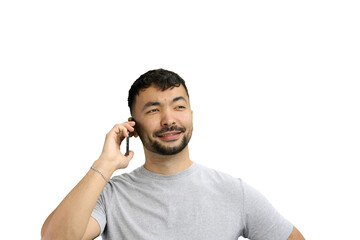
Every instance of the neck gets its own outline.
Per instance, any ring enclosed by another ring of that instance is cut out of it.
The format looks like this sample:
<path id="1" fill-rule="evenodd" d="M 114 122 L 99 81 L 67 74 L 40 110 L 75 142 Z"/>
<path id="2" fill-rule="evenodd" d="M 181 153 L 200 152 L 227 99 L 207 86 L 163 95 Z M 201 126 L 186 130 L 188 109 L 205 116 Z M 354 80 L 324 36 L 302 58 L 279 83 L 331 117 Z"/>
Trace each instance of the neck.
<path id="1" fill-rule="evenodd" d="M 180 153 L 173 155 L 162 155 L 148 151 L 145 147 L 144 149 L 145 157 L 145 163 L 144 167 L 151 172 L 160 174 L 167 175 L 173 174 L 184 170 L 188 168 L 194 163 L 190 160 L 189 155 L 188 146 L 186 146 Z"/>

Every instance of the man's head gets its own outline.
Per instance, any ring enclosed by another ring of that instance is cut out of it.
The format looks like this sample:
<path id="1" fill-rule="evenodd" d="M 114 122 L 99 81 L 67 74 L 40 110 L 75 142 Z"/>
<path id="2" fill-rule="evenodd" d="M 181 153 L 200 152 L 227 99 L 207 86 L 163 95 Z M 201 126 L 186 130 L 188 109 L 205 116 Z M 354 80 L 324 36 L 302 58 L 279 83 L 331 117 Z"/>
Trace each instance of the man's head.
<path id="1" fill-rule="evenodd" d="M 163 155 L 172 155 L 181 152 L 187 145 L 190 140 L 192 133 L 192 112 L 190 105 L 188 92 L 184 81 L 180 76 L 173 72 L 161 69 L 149 71 L 141 76 L 134 82 L 129 92 L 128 102 L 132 116 L 136 122 L 136 130 L 142 141 L 145 148 L 151 152 Z"/>
<path id="2" fill-rule="evenodd" d="M 130 109 L 131 115 L 133 112 L 133 107 L 136 101 L 136 96 L 138 96 L 141 90 L 148 88 L 152 85 L 157 86 L 160 90 L 164 91 L 170 88 L 179 87 L 181 84 L 185 89 L 189 99 L 189 96 L 187 88 L 183 79 L 177 74 L 171 71 L 166 70 L 162 69 L 158 69 L 154 70 L 151 70 L 142 75 L 134 82 L 129 91 L 128 100 L 128 105 Z"/>

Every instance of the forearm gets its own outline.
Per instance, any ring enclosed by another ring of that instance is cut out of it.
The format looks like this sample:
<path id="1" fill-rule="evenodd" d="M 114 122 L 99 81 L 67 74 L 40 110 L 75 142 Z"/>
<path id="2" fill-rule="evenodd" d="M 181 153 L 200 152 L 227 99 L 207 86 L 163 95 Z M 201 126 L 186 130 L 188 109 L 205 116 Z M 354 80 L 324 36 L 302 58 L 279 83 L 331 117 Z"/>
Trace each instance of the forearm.
<path id="1" fill-rule="evenodd" d="M 47 219 L 44 224 L 41 233 L 43 239 L 81 239 L 85 231 L 91 215 L 91 213 L 102 191 L 106 184 L 106 182 L 101 174 L 95 171 L 90 169 L 84 177 L 65 198 Z M 97 160 L 93 166 L 99 168 L 107 178 L 110 178 L 113 172 L 112 170 L 100 167 Z"/>
<path id="2" fill-rule="evenodd" d="M 101 173 L 94 171 L 91 168 L 85 176 L 65 198 L 47 219 L 44 224 L 41 231 L 41 235 L 43 240 L 52 239 L 81 239 L 86 231 L 93 237 L 94 233 L 98 230 L 92 227 L 89 231 L 86 230 L 89 223 L 90 217 L 98 199 L 106 184 L 105 180 Z M 124 156 L 120 151 L 120 145 L 124 138 L 129 136 L 128 131 L 133 133 L 135 122 L 131 121 L 120 124 L 116 124 L 106 136 L 102 153 L 97 161 L 94 162 L 93 167 L 99 169 L 108 180 L 111 177 L 114 171 L 118 169 L 123 169 L 127 167 L 135 152 L 130 151 L 128 156 Z"/>
<path id="3" fill-rule="evenodd" d="M 295 226 L 294 225 L 293 230 L 291 234 L 287 240 L 305 240 L 305 238 L 303 236 Z"/>

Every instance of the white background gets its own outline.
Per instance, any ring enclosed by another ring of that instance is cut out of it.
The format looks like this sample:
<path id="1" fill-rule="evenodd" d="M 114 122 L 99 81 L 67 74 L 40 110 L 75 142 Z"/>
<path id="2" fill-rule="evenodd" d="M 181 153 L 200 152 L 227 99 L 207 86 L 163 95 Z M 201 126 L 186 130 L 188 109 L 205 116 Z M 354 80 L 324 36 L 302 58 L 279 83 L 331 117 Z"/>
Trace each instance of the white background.
<path id="1" fill-rule="evenodd" d="M 41 226 L 49 214 L 84 175 L 100 154 L 106 133 L 117 123 L 125 121 L 129 116 L 127 105 L 128 90 L 135 79 L 148 70 L 162 68 L 174 71 L 184 78 L 187 84 L 194 113 L 194 131 L 190 146 L 191 160 L 241 178 L 264 194 L 283 215 L 299 228 L 307 239 L 355 239 L 358 235 L 360 208 L 359 184 L 360 108 L 359 68 L 360 64 L 360 9 L 357 1 L 176 1 L 9 1 L 0 2 L 0 93 L 1 115 L 0 121 L 1 197 L 2 239 L 39 239 Z M 136 154 L 128 168 L 115 173 L 128 172 L 144 163 L 142 146 L 139 139 L 131 139 L 131 147 Z"/>

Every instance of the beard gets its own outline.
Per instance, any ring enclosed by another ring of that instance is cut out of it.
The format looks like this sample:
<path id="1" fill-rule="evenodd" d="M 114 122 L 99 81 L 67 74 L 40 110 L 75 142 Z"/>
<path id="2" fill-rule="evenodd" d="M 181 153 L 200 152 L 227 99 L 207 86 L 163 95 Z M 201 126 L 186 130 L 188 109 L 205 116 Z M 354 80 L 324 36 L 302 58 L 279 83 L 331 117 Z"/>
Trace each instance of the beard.
<path id="1" fill-rule="evenodd" d="M 155 140 L 138 132 L 140 138 L 145 148 L 151 152 L 156 153 L 162 155 L 174 155 L 182 151 L 188 144 L 191 138 L 192 134 L 192 128 L 188 133 L 183 135 L 180 143 L 176 146 L 169 147 L 164 145 L 164 144 L 157 140 Z M 161 130 L 154 133 L 154 138 L 160 134 L 169 131 L 179 131 L 185 134 L 186 130 L 186 129 L 181 127 L 173 126 L 172 127 L 168 127 L 161 129 Z M 175 140 L 178 141 L 180 140 Z"/>

